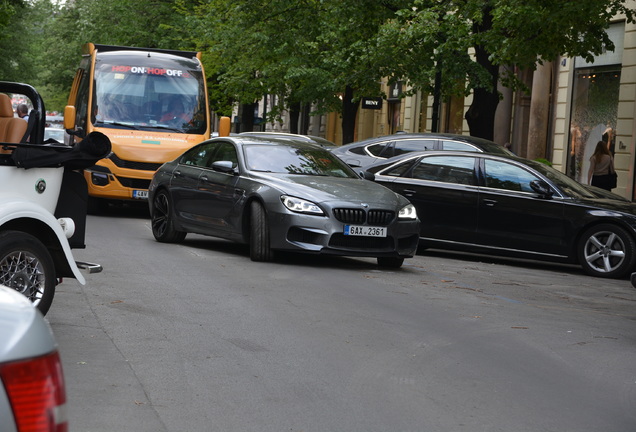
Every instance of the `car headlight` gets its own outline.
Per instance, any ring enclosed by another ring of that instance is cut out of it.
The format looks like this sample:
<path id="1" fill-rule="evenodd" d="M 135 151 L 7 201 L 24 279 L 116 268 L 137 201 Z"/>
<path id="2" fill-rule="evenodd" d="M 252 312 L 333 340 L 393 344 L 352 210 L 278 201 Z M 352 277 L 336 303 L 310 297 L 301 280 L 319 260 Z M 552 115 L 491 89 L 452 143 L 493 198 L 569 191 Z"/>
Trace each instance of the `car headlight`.
<path id="1" fill-rule="evenodd" d="M 284 195 L 281 196 L 281 200 L 285 207 L 292 211 L 302 213 L 306 213 L 316 215 L 322 215 L 324 214 L 321 208 L 316 204 L 310 201 L 294 197 Z"/>
<path id="2" fill-rule="evenodd" d="M 415 208 L 411 203 L 400 210 L 398 215 L 398 219 L 405 220 L 413 220 L 417 219 L 417 213 Z"/>

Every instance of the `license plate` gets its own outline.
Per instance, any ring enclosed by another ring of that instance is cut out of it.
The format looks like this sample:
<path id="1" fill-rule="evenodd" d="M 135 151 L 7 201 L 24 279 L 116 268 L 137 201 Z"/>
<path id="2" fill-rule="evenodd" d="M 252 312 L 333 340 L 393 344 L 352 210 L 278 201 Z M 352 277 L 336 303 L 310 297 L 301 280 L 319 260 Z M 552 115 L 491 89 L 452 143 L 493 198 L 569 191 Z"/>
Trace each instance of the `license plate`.
<path id="1" fill-rule="evenodd" d="M 380 237 L 387 237 L 387 228 L 385 227 L 359 226 L 355 225 L 345 225 L 344 230 L 344 235 L 357 236 Z"/>
<path id="2" fill-rule="evenodd" d="M 147 199 L 148 197 L 148 191 L 146 190 L 133 190 L 133 198 L 136 199 Z"/>

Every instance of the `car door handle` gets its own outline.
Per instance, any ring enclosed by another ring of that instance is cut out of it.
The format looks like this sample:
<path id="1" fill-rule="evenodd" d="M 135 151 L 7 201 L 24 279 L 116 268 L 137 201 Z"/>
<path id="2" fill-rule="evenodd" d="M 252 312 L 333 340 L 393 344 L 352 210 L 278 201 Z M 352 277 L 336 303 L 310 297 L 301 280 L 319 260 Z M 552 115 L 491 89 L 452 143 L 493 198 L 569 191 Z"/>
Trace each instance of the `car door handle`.
<path id="1" fill-rule="evenodd" d="M 416 194 L 416 191 L 408 189 L 404 189 L 402 193 L 406 196 L 412 196 Z"/>
<path id="2" fill-rule="evenodd" d="M 483 201 L 486 206 L 493 207 L 497 204 L 497 202 L 496 200 L 488 199 L 484 199 Z"/>
<path id="3" fill-rule="evenodd" d="M 205 176 L 202 176 L 200 180 L 203 182 L 207 182 L 205 183 L 209 182 L 209 178 L 208 177 L 204 175 Z"/>
<path id="4" fill-rule="evenodd" d="M 179 170 L 178 170 L 174 172 L 174 176 L 177 177 L 181 177 L 182 175 L 181 171 Z"/>

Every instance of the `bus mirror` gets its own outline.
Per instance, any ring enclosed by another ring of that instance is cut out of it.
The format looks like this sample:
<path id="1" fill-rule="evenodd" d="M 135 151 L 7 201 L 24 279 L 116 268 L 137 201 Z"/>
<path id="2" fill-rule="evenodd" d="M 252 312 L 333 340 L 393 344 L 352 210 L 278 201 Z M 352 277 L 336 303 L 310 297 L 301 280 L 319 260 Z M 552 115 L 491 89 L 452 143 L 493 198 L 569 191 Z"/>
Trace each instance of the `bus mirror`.
<path id="1" fill-rule="evenodd" d="M 69 130 L 73 130 L 75 129 L 75 125 L 76 111 L 75 106 L 71 105 L 67 105 L 64 109 L 64 129 Z"/>
<path id="2" fill-rule="evenodd" d="M 230 117 L 224 116 L 222 116 L 219 121 L 219 136 L 228 136 L 230 135 L 231 125 L 231 121 Z"/>

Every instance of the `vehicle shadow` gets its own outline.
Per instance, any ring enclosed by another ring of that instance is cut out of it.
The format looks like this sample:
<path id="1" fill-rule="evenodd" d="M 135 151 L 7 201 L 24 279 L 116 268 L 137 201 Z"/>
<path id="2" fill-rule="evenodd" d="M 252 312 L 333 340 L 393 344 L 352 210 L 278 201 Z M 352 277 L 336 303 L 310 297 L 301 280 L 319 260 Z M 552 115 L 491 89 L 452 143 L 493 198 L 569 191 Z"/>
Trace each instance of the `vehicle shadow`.
<path id="1" fill-rule="evenodd" d="M 324 255 L 276 251 L 274 255 L 274 261 L 270 264 L 280 264 L 296 266 L 303 266 L 315 268 L 330 268 L 366 270 L 373 269 L 391 271 L 400 271 L 408 269 L 406 265 L 400 269 L 384 268 L 379 267 L 375 258 L 367 257 L 351 257 L 332 255 Z M 197 249 L 217 252 L 245 258 L 249 261 L 249 246 L 227 240 L 199 235 L 193 234 L 188 234 L 182 245 Z M 407 264 L 408 260 L 404 262 Z"/>
<path id="2" fill-rule="evenodd" d="M 573 264 L 543 261 L 511 257 L 505 257 L 481 254 L 476 253 L 428 248 L 419 248 L 417 254 L 419 256 L 427 256 L 445 259 L 459 260 L 476 263 L 504 265 L 522 267 L 528 269 L 558 271 L 564 273 L 581 276 L 585 274 L 579 265 Z"/>
<path id="3" fill-rule="evenodd" d="M 133 201 L 129 202 L 121 202 L 105 203 L 99 212 L 92 212 L 91 216 L 97 217 L 122 218 L 127 218 L 150 219 L 150 215 L 147 202 L 143 201 Z"/>

